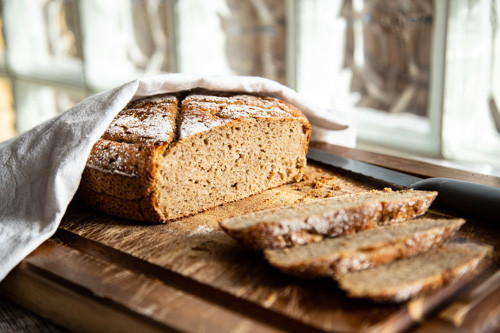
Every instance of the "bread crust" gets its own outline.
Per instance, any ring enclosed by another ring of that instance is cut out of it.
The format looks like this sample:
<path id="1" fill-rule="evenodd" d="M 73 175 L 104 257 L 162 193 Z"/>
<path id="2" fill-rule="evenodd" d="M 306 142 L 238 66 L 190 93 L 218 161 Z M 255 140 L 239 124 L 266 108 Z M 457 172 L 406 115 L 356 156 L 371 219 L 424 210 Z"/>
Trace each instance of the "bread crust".
<path id="1" fill-rule="evenodd" d="M 79 191 L 79 196 L 85 199 L 86 204 L 103 213 L 117 217 L 143 221 L 153 221 L 161 219 L 161 217 L 153 207 L 151 203 L 155 200 L 149 196 L 146 196 L 135 199 L 126 199 L 110 195 L 106 193 L 93 191 L 93 190 L 87 187 L 82 187 Z"/>
<path id="2" fill-rule="evenodd" d="M 342 275 L 336 277 L 340 287 L 351 297 L 369 299 L 379 302 L 403 302 L 409 299 L 426 294 L 443 286 L 476 269 L 485 257 L 491 255 L 493 248 L 486 245 L 471 243 L 446 243 L 442 247 L 433 249 L 417 256 L 402 259 L 388 264 L 357 272 L 353 272 Z M 407 274 L 400 280 L 395 281 L 390 286 L 386 286 L 386 281 L 403 268 L 416 273 L 415 269 L 426 272 L 415 277 Z"/>
<path id="3" fill-rule="evenodd" d="M 416 255 L 432 248 L 440 246 L 456 232 L 466 220 L 460 219 L 443 220 L 417 219 L 412 221 L 392 226 L 385 226 L 376 228 L 350 236 L 345 236 L 341 239 L 331 240 L 325 240 L 303 248 L 290 248 L 264 251 L 265 257 L 271 265 L 287 273 L 304 277 L 332 277 L 349 272 L 368 268 L 387 263 L 399 258 Z M 406 229 L 413 234 L 400 235 L 396 234 L 387 237 L 381 242 L 379 237 L 370 243 L 363 243 L 357 246 L 362 239 L 369 239 L 374 236 L 381 235 L 390 235 L 391 229 Z M 312 253 L 320 247 L 328 248 L 335 244 L 331 251 L 323 251 L 315 256 L 310 255 L 307 259 L 301 258 L 293 259 L 297 254 L 298 250 L 303 252 L 307 249 L 308 253 Z M 412 229 L 416 224 L 429 225 L 424 229 Z M 341 242 L 343 247 L 339 248 Z"/>
<path id="4" fill-rule="evenodd" d="M 224 127 L 236 122 L 243 124 L 250 119 L 277 119 L 285 121 L 298 121 L 302 124 L 306 139 L 303 144 L 301 153 L 304 160 L 304 167 L 311 127 L 305 116 L 296 108 L 275 98 L 249 95 L 216 96 L 197 94 L 189 95 L 180 102 L 179 95 L 160 95 L 132 102 L 117 115 L 104 134 L 94 145 L 84 170 L 77 195 L 90 206 L 107 214 L 137 220 L 157 222 L 166 222 L 192 213 L 167 218 L 158 203 L 158 166 L 162 157 L 168 154 L 171 147 L 183 144 L 187 139 L 217 127 Z M 299 171 L 298 180 L 303 176 Z M 254 193 L 242 193 L 246 196 Z"/>
<path id="5" fill-rule="evenodd" d="M 220 225 L 224 231 L 244 245 L 255 249 L 278 248 L 305 244 L 320 240 L 325 236 L 332 237 L 343 235 L 371 228 L 377 224 L 387 224 L 410 219 L 425 213 L 437 195 L 437 192 L 417 191 L 410 190 L 393 192 L 383 191 L 370 191 L 333 198 L 322 199 L 308 203 L 254 213 L 221 221 Z M 319 211 L 313 210 L 309 213 L 293 218 L 289 218 L 294 212 L 302 210 L 304 206 L 311 206 L 317 204 L 328 207 Z M 284 212 L 282 217 L 270 219 L 265 216 L 274 215 L 276 211 Z M 239 222 L 243 219 L 255 221 L 246 225 Z"/>
<path id="6" fill-rule="evenodd" d="M 322 234 L 318 232 L 314 222 L 303 228 L 297 228 L 293 226 L 294 222 L 288 223 L 277 221 L 266 223 L 261 223 L 244 230 L 235 230 L 230 227 L 224 222 L 220 224 L 223 230 L 238 241 L 245 246 L 256 249 L 282 248 L 297 245 L 301 245 L 319 241 L 326 235 L 335 236 L 347 234 L 362 230 L 368 229 L 376 225 L 382 215 L 382 206 L 373 203 L 348 208 L 341 213 L 346 217 L 338 219 L 339 223 L 332 223 L 331 228 Z M 328 217 L 323 218 L 330 221 L 337 220 L 336 213 Z M 302 224 L 302 220 L 297 222 Z M 324 217 L 318 217 L 320 220 Z"/>

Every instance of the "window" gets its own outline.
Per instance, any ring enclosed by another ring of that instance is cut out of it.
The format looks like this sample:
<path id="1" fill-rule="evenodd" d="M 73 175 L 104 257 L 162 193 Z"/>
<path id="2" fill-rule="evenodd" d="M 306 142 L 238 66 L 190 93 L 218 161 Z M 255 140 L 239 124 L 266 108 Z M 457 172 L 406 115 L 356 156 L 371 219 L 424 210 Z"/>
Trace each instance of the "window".
<path id="1" fill-rule="evenodd" d="M 429 157 L 481 163 L 500 168 L 500 38 L 498 34 L 498 11 L 500 0 L 270 0 L 266 1 L 204 0 L 1 0 L 0 34 L 0 140 L 12 136 L 15 113 L 15 130 L 20 133 L 66 109 L 90 94 L 116 86 L 141 75 L 164 72 L 183 72 L 207 74 L 235 74 L 264 76 L 290 86 L 322 107 L 343 111 L 356 121 L 359 144 L 365 148 L 385 148 Z"/>

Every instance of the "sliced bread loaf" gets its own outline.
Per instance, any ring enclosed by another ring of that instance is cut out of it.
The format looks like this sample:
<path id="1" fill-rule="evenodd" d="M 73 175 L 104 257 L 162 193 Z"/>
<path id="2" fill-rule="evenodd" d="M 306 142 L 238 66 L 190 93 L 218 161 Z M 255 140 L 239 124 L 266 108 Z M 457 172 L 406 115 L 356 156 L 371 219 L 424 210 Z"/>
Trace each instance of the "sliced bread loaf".
<path id="1" fill-rule="evenodd" d="M 249 95 L 232 95 L 217 93 L 181 96 L 163 95 L 132 102 L 118 114 L 106 132 L 93 148 L 82 176 L 78 195 L 89 205 L 107 214 L 138 220 L 164 222 L 193 214 L 221 204 L 243 198 L 272 187 L 301 179 L 306 165 L 306 155 L 310 133 L 310 124 L 306 118 L 296 107 L 275 98 Z"/>
<path id="2" fill-rule="evenodd" d="M 337 276 L 338 285 L 346 291 L 349 296 L 359 298 L 367 298 L 377 301 L 401 302 L 420 295 L 428 291 L 438 288 L 475 269 L 484 257 L 493 251 L 491 246 L 469 243 L 456 244 L 449 243 L 419 255 L 398 260 L 388 264 L 378 266 L 364 270 L 351 272 Z"/>
<path id="3" fill-rule="evenodd" d="M 280 249 L 265 249 L 264 254 L 269 263 L 284 272 L 305 277 L 334 276 L 355 270 L 359 270 L 390 262 L 398 258 L 416 255 L 441 245 L 458 230 L 465 220 L 459 219 L 416 219 L 387 226 L 377 227 L 357 233 L 341 237 L 324 239 L 320 242 Z"/>
<path id="4" fill-rule="evenodd" d="M 377 224 L 385 224 L 407 220 L 425 213 L 437 195 L 437 192 L 417 191 L 412 190 L 402 191 L 379 191 L 375 190 L 296 204 L 282 208 L 264 210 L 227 219 L 220 222 L 221 227 L 231 236 L 247 246 L 258 249 L 283 247 L 304 244 L 320 240 L 324 236 L 332 237 L 364 230 L 372 227 Z"/>

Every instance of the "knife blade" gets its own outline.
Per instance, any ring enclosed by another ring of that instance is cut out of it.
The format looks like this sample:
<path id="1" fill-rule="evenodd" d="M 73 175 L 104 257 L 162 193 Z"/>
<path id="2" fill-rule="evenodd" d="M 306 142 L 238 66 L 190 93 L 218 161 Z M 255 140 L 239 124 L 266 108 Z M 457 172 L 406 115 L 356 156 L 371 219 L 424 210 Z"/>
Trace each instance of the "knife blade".
<path id="1" fill-rule="evenodd" d="M 408 188 L 412 188 L 416 190 L 427 190 L 438 191 L 438 195 L 436 199 L 436 203 L 452 209 L 460 211 L 492 221 L 500 222 L 500 188 L 459 180 L 437 177 L 424 179 L 396 171 L 374 165 L 335 155 L 315 148 L 309 147 L 307 157 L 309 159 L 356 173 L 371 177 Z"/>

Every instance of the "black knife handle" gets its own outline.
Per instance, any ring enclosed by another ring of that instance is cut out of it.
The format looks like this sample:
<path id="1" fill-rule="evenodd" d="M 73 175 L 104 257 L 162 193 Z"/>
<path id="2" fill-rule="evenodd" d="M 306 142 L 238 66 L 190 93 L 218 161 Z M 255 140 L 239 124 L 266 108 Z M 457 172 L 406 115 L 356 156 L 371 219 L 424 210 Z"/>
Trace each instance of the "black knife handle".
<path id="1" fill-rule="evenodd" d="M 430 178 L 413 183 L 410 187 L 419 190 L 431 190 L 439 192 L 436 203 L 451 208 L 460 210 L 464 212 L 491 220 L 495 220 L 500 227 L 500 188 L 489 186 L 463 181 L 444 178 Z"/>

